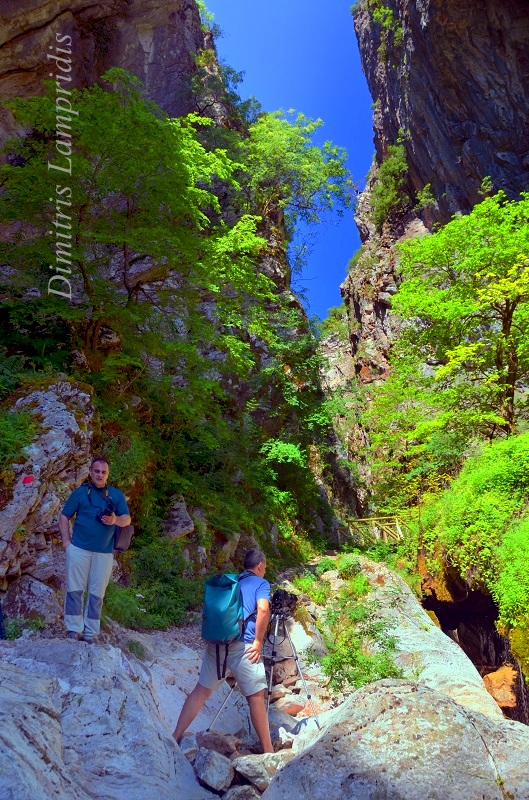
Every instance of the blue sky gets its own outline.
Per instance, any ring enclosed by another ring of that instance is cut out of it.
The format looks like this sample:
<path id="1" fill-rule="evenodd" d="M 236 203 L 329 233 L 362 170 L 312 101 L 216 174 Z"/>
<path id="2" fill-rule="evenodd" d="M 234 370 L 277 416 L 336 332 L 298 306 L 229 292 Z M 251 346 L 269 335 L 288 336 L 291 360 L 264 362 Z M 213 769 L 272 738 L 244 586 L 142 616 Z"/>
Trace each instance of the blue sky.
<path id="1" fill-rule="evenodd" d="M 236 70 L 245 72 L 244 81 L 238 89 L 243 99 L 254 94 L 266 111 L 295 109 L 312 118 L 322 118 L 324 126 L 320 131 L 319 143 L 329 138 L 335 144 L 345 147 L 349 155 L 348 165 L 356 182 L 363 188 L 374 150 L 371 117 L 371 99 L 360 65 L 358 50 L 350 9 L 351 0 L 268 0 L 205 0 L 224 34 L 216 41 L 220 58 Z M 340 305 L 339 285 L 345 279 L 347 262 L 361 243 L 351 213 L 335 227 L 328 224 L 320 226 L 317 241 L 302 276 L 294 281 L 294 288 L 304 288 L 307 297 L 309 314 L 325 318 L 328 307 Z"/>

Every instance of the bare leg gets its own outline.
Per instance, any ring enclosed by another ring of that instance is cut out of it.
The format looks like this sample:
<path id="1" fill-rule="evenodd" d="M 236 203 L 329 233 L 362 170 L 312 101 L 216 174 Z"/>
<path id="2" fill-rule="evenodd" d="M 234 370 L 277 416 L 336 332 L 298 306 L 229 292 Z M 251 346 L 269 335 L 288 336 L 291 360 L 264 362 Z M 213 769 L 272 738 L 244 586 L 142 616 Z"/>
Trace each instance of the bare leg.
<path id="1" fill-rule="evenodd" d="M 247 697 L 252 722 L 260 740 L 264 753 L 272 753 L 274 752 L 271 740 L 268 719 L 264 699 L 264 689 Z"/>
<path id="2" fill-rule="evenodd" d="M 209 689 L 198 683 L 186 699 L 179 716 L 176 727 L 172 735 L 178 744 L 179 744 L 185 732 L 197 715 L 206 701 L 211 695 L 214 689 Z"/>

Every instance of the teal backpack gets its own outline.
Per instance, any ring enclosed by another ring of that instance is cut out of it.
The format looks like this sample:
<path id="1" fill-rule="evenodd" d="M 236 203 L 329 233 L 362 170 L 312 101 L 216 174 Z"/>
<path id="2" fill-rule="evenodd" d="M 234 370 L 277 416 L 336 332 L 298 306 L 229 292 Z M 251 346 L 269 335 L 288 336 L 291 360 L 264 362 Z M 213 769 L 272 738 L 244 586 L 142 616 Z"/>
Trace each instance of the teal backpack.
<path id="1" fill-rule="evenodd" d="M 219 680 L 225 677 L 226 671 L 226 665 L 230 643 L 240 640 L 245 623 L 253 614 L 244 621 L 243 616 L 243 606 L 239 583 L 246 575 L 239 575 L 231 573 L 215 575 L 207 580 L 205 585 L 204 604 L 202 616 L 202 638 L 208 642 L 216 645 L 217 675 Z M 224 646 L 225 650 L 222 668 L 220 662 L 220 646 Z"/>

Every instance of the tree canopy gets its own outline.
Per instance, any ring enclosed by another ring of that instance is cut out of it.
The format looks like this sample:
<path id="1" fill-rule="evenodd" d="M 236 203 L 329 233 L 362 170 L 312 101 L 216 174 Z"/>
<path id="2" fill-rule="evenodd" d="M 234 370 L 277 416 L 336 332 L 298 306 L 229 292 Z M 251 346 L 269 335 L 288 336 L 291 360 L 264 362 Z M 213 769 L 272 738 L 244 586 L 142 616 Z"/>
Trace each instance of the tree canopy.
<path id="1" fill-rule="evenodd" d="M 390 354 L 391 371 L 389 379 L 376 389 L 374 401 L 367 413 L 379 491 L 382 503 L 416 503 L 422 492 L 435 490 L 458 471 L 475 438 L 490 438 L 512 434 L 527 415 L 527 384 L 529 373 L 529 195 L 524 194 L 520 200 L 508 200 L 503 191 L 477 205 L 469 215 L 458 216 L 435 233 L 410 240 L 398 246 L 402 282 L 392 304 L 401 321 L 401 332 Z"/>
<path id="2" fill-rule="evenodd" d="M 412 324 L 404 336 L 417 355 L 434 368 L 436 384 L 440 389 L 453 390 L 458 404 L 476 413 L 476 422 L 482 421 L 494 432 L 496 426 L 509 433 L 515 430 L 517 417 L 526 412 L 525 390 L 529 371 L 529 194 L 524 194 L 520 201 L 508 200 L 502 191 L 476 206 L 470 214 L 457 217 L 433 235 L 421 237 L 399 245 L 402 274 L 404 279 L 394 303 L 395 311 Z"/>

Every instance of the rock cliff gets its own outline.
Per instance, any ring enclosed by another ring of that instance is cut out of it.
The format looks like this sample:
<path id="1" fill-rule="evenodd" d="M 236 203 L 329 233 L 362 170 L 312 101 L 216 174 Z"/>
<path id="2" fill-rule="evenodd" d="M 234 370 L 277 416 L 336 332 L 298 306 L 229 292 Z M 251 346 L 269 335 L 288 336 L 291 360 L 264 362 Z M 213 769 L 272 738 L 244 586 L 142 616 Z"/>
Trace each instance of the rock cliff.
<path id="1" fill-rule="evenodd" d="M 402 236 L 412 236 L 450 218 L 455 213 L 469 211 L 481 198 L 479 192 L 483 178 L 490 176 L 494 190 L 503 189 L 512 198 L 529 186 L 529 8 L 525 0 L 508 0 L 499 4 L 489 0 L 359 0 L 354 8 L 355 26 L 363 67 L 374 102 L 375 160 L 366 191 L 359 205 L 357 220 L 364 246 L 359 260 L 341 289 L 349 309 L 357 373 L 365 382 L 385 374 L 387 353 L 396 322 L 391 318 L 391 295 L 395 292 L 396 266 L 391 246 Z M 406 161 L 400 203 L 392 208 L 379 231 L 373 223 L 372 190 L 377 183 L 380 166 L 388 157 L 390 147 L 401 144 Z"/>
<path id="2" fill-rule="evenodd" d="M 55 56 L 56 34 L 71 37 L 71 62 L 73 83 L 78 89 L 95 83 L 111 66 L 118 66 L 134 74 L 145 85 L 148 96 L 172 116 L 184 115 L 192 109 L 191 79 L 195 71 L 195 54 L 205 45 L 197 7 L 193 0 L 173 0 L 169 3 L 156 0 L 60 0 L 54 2 L 37 3 L 33 0 L 6 0 L 0 10 L 0 98 L 4 99 L 40 93 L 51 71 L 48 56 L 51 47 Z M 8 132 L 12 131 L 10 113 L 3 111 L 0 124 Z"/>
<path id="3" fill-rule="evenodd" d="M 59 511 L 69 493 L 87 478 L 90 459 L 90 446 L 93 432 L 92 421 L 94 413 L 90 387 L 65 381 L 49 383 L 17 400 L 13 407 L 14 412 L 29 411 L 34 419 L 39 421 L 40 430 L 33 443 L 26 449 L 27 461 L 13 465 L 14 481 L 11 498 L 7 499 L 0 509 L 0 591 L 7 589 L 8 583 L 23 574 L 30 576 L 33 590 L 40 581 L 39 593 L 43 602 L 36 602 L 30 612 L 42 614 L 47 620 L 53 612 L 43 594 L 43 584 L 50 584 L 58 588 L 58 575 L 63 573 L 62 548 L 53 546 L 52 541 L 57 535 L 56 523 Z M 16 607 L 17 613 L 23 618 L 25 609 Z"/>

